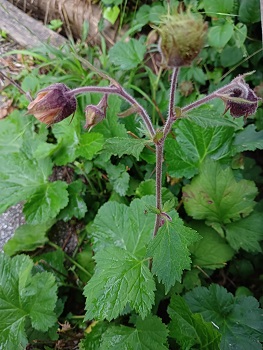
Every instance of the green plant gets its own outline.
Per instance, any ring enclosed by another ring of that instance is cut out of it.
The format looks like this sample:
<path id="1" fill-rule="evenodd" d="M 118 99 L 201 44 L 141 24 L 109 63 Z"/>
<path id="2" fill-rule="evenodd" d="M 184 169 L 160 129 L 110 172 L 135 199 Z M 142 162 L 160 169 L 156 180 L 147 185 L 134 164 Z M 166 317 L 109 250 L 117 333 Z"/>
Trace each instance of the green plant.
<path id="1" fill-rule="evenodd" d="M 24 208 L 27 224 L 19 228 L 4 248 L 6 255 L 1 256 L 1 285 L 0 308 L 6 314 L 0 334 L 1 342 L 9 349 L 24 348 L 29 341 L 35 348 L 74 347 L 81 336 L 80 349 L 185 349 L 196 348 L 205 349 L 262 349 L 262 312 L 258 303 L 262 290 L 262 203 L 258 194 L 262 181 L 261 171 L 254 151 L 263 147 L 262 132 L 257 130 L 252 114 L 257 110 L 258 98 L 244 80 L 257 81 L 257 74 L 244 74 L 231 79 L 215 90 L 214 81 L 211 77 L 207 96 L 191 92 L 189 96 L 177 97 L 176 88 L 182 89 L 178 66 L 174 67 L 169 84 L 165 80 L 169 72 L 165 73 L 163 81 L 146 67 L 144 61 L 143 39 L 118 42 L 110 51 L 104 62 L 107 74 L 97 68 L 99 48 L 94 48 L 87 57 L 96 67 L 77 55 L 86 49 L 69 46 L 62 51 L 47 47 L 34 53 L 42 69 L 50 68 L 46 75 L 38 76 L 38 70 L 23 73 L 22 89 L 31 91 L 38 96 L 28 107 L 31 112 L 53 126 L 48 128 L 31 116 L 23 117 L 17 110 L 0 124 L 0 165 L 1 211 L 19 201 L 26 201 Z M 198 88 L 207 84 L 198 66 L 180 68 L 183 78 L 195 77 Z M 68 115 L 66 103 L 77 95 L 78 105 L 74 117 L 57 122 Z M 70 251 L 63 246 L 72 235 L 78 241 Z M 62 224 L 64 242 L 55 242 L 54 235 Z M 161 103 L 156 118 L 149 117 L 155 105 L 153 98 Z M 21 97 L 17 97 L 18 103 L 25 108 L 28 103 Z M 55 93 L 57 88 L 62 89 L 58 102 Z M 26 251 L 31 257 L 16 255 Z M 44 295 L 44 280 L 49 291 Z M 58 319 L 60 323 L 60 332 L 56 333 Z M 68 89 L 61 85 L 54 87 L 67 81 Z M 130 68 L 133 77 L 127 76 Z M 143 92 L 147 102 L 141 99 Z"/>

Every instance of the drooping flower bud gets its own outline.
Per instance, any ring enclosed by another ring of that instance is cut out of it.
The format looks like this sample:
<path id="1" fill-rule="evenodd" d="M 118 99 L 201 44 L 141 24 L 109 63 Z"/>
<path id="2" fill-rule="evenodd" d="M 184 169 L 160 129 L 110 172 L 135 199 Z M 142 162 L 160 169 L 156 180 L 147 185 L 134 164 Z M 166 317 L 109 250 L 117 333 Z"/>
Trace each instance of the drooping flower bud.
<path id="1" fill-rule="evenodd" d="M 60 83 L 56 83 L 49 86 L 39 91 L 36 98 L 28 106 L 28 114 L 34 115 L 39 121 L 49 125 L 59 122 L 66 118 L 70 115 L 75 112 L 77 104 L 75 97 L 66 94 L 70 89 L 64 84 Z"/>
<path id="2" fill-rule="evenodd" d="M 163 17 L 160 27 L 157 29 L 160 35 L 159 48 L 163 60 L 163 64 L 169 68 L 185 66 L 189 66 L 199 53 L 204 45 L 204 40 L 207 30 L 207 23 L 204 23 L 202 17 L 197 14 L 193 14 L 188 11 L 184 13 L 177 13 L 173 15 L 167 15 Z"/>
<path id="3" fill-rule="evenodd" d="M 86 122 L 84 128 L 89 130 L 89 131 L 96 125 L 104 119 L 105 119 L 106 115 L 107 101 L 107 95 L 104 95 L 98 104 L 99 105 L 88 105 L 85 110 Z"/>
<path id="4" fill-rule="evenodd" d="M 231 115 L 235 118 L 242 117 L 242 116 L 249 117 L 247 116 L 252 115 L 256 112 L 258 105 L 258 101 L 260 100 L 255 93 L 249 86 L 249 85 L 245 83 L 244 79 L 240 77 L 236 78 L 237 85 L 226 94 L 218 94 L 218 97 L 222 98 L 226 104 L 225 113 L 228 109 Z"/>

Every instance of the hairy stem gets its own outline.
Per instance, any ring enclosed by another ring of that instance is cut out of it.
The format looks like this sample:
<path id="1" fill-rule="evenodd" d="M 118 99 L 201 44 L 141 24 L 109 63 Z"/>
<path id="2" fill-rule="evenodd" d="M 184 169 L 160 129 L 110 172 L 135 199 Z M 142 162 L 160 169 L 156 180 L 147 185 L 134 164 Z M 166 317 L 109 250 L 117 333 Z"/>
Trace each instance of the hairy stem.
<path id="1" fill-rule="evenodd" d="M 179 72 L 179 68 L 174 68 L 171 79 L 170 95 L 169 102 L 168 116 L 165 125 L 163 129 L 163 135 L 161 139 L 156 143 L 156 208 L 158 209 L 159 213 L 156 214 L 155 226 L 154 227 L 153 236 L 155 237 L 157 233 L 160 226 L 162 206 L 162 195 L 161 191 L 162 185 L 162 168 L 163 158 L 164 142 L 167 136 L 171 129 L 172 125 L 176 119 L 176 116 L 174 112 L 174 108 L 175 94 L 177 85 L 177 81 Z"/>
<path id="2" fill-rule="evenodd" d="M 145 109 L 128 93 L 121 87 L 119 86 L 114 85 L 114 86 L 105 87 L 95 86 L 90 86 L 80 87 L 72 90 L 66 93 L 67 95 L 71 96 L 83 93 L 91 92 L 94 93 L 113 94 L 117 95 L 121 97 L 131 104 L 131 105 L 136 107 L 136 110 L 143 120 L 146 127 L 152 139 L 154 137 L 155 133 L 155 131 L 153 125 L 149 116 Z"/>

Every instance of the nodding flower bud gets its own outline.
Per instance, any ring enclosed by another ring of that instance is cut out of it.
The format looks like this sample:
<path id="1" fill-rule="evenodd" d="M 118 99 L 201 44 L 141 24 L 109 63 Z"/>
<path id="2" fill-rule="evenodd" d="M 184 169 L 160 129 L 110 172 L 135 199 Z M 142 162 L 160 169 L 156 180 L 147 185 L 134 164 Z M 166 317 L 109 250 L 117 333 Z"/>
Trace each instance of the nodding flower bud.
<path id="1" fill-rule="evenodd" d="M 193 14 L 188 11 L 184 13 L 179 13 L 172 15 L 167 15 L 163 17 L 160 27 L 156 29 L 160 33 L 159 49 L 162 56 L 163 64 L 170 68 L 185 66 L 189 66 L 199 53 L 204 45 L 204 40 L 207 30 L 207 23 L 204 23 L 202 17 L 197 14 Z"/>
<path id="2" fill-rule="evenodd" d="M 226 105 L 225 112 L 229 110 L 231 115 L 235 118 L 241 117 L 243 116 L 247 117 L 255 113 L 257 109 L 258 105 L 258 101 L 260 100 L 255 93 L 249 86 L 249 85 L 245 83 L 244 79 L 238 76 L 235 80 L 237 83 L 228 93 L 224 94 L 218 94 L 218 96 L 224 101 Z"/>
<path id="3" fill-rule="evenodd" d="M 49 125 L 59 122 L 66 118 L 70 115 L 75 112 L 77 104 L 75 97 L 67 94 L 70 89 L 65 85 L 61 83 L 57 83 L 49 86 L 39 91 L 36 98 L 29 104 L 28 109 L 28 114 L 34 115 L 39 121 Z"/>
<path id="4" fill-rule="evenodd" d="M 89 131 L 96 125 L 104 119 L 105 119 L 106 115 L 107 101 L 107 95 L 104 95 L 98 104 L 99 105 L 88 105 L 85 110 L 86 122 L 84 128 L 89 130 Z"/>

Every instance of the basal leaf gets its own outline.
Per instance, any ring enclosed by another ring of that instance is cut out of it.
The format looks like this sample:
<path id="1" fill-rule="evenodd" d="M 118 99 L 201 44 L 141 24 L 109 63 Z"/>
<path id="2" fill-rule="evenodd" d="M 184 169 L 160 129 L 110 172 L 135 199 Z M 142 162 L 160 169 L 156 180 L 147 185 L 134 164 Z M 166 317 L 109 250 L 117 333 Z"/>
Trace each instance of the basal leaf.
<path id="1" fill-rule="evenodd" d="M 102 148 L 104 143 L 104 140 L 102 135 L 98 133 L 90 132 L 92 133 L 86 133 L 81 135 L 80 138 L 79 142 L 79 146 L 76 152 L 78 156 L 81 156 L 87 159 L 87 160 L 91 160 Z"/>
<path id="2" fill-rule="evenodd" d="M 126 193 L 129 187 L 129 183 L 130 177 L 126 169 L 125 165 L 120 163 L 121 164 L 115 165 L 111 164 L 107 164 L 106 169 L 109 179 L 109 180 L 112 185 L 114 190 L 121 196 L 125 196 Z"/>
<path id="3" fill-rule="evenodd" d="M 232 36 L 234 32 L 234 27 L 233 23 L 226 21 L 223 25 L 214 26 L 209 29 L 208 36 L 208 41 L 210 46 L 218 48 L 223 48 L 228 42 Z"/>
<path id="4" fill-rule="evenodd" d="M 183 222 L 179 217 L 177 212 L 169 213 L 172 219 L 171 223 L 168 219 L 163 226 L 159 230 L 156 236 L 149 244 L 147 251 L 147 255 L 152 258 L 152 272 L 157 275 L 159 281 L 165 284 L 166 294 L 175 283 L 177 281 L 181 282 L 182 273 L 184 269 L 190 269 L 191 260 L 188 246 L 199 239 L 197 232 L 188 227 L 184 226 Z"/>
<path id="5" fill-rule="evenodd" d="M 144 319 L 150 311 L 154 301 L 154 295 L 155 285 L 153 277 L 147 266 L 147 261 L 137 258 L 126 250 L 118 247 L 109 247 L 95 254 L 96 266 L 95 273 L 87 284 L 84 289 L 84 294 L 86 298 L 86 320 L 94 319 L 104 319 L 111 320 L 119 316 L 128 304 Z"/>
<path id="6" fill-rule="evenodd" d="M 218 285 L 213 284 L 208 288 L 202 287 L 198 287 L 186 294 L 185 299 L 190 308 L 193 313 L 200 313 L 207 322 L 212 322 L 218 327 L 218 331 L 222 334 L 222 339 L 220 345 L 220 349 L 224 350 L 228 350 L 232 349 L 237 350 L 258 350 L 263 349 L 259 339 L 262 339 L 263 333 L 263 314 L 256 299 L 252 297 L 235 297 L 224 288 Z"/>
<path id="7" fill-rule="evenodd" d="M 209 15 L 213 17 L 217 17 L 218 15 L 222 14 L 226 15 L 227 14 L 233 13 L 234 0 L 214 0 L 212 1 L 208 0 L 204 0 L 204 4 L 205 12 Z"/>
<path id="8" fill-rule="evenodd" d="M 251 252 L 260 252 L 262 251 L 261 247 L 259 243 L 263 238 L 263 218 L 262 213 L 254 212 L 247 217 L 235 222 L 227 224 L 225 227 L 226 234 L 226 238 L 233 249 L 238 250 L 241 248 L 246 251 Z"/>
<path id="9" fill-rule="evenodd" d="M 239 11 L 238 16 L 239 14 L 239 19 L 241 22 L 250 23 L 255 23 L 260 21 L 260 2 L 257 0 L 242 0 L 240 3 Z"/>
<path id="10" fill-rule="evenodd" d="M 249 151 L 253 151 L 257 149 L 263 149 L 263 130 L 257 132 L 255 129 L 255 125 L 250 124 L 252 125 L 249 125 L 243 130 L 236 134 L 235 141 L 234 139 L 232 153 L 233 155 L 237 153 L 249 150 Z"/>
<path id="11" fill-rule="evenodd" d="M 116 155 L 120 157 L 124 155 L 124 154 L 133 155 L 138 161 L 139 159 L 140 154 L 145 146 L 146 142 L 148 142 L 143 139 L 137 139 L 129 137 L 122 138 L 120 137 L 115 137 L 107 140 L 104 146 L 104 151 L 110 153 L 108 154 Z"/>
<path id="12" fill-rule="evenodd" d="M 22 251 L 32 251 L 39 247 L 43 246 L 48 240 L 46 236 L 47 231 L 51 225 L 46 224 L 35 225 L 25 224 L 21 226 L 16 230 L 14 234 L 4 246 L 4 252 L 10 256 Z"/>
<path id="13" fill-rule="evenodd" d="M 30 198 L 25 204 L 23 211 L 25 215 L 27 222 L 33 225 L 40 224 L 44 223 L 56 217 L 62 208 L 63 209 L 68 204 L 68 200 L 67 183 L 60 181 L 51 182 L 41 186 Z"/>
<path id="14" fill-rule="evenodd" d="M 123 42 L 119 41 L 109 50 L 109 58 L 112 63 L 117 66 L 123 70 L 129 70 L 137 67 L 143 61 L 144 55 L 146 52 L 146 45 L 135 39 L 131 39 L 127 42 Z"/>
<path id="15" fill-rule="evenodd" d="M 73 217 L 80 219 L 84 217 L 86 212 L 87 212 L 87 208 L 86 204 L 81 195 L 84 190 L 84 186 L 81 180 L 78 180 L 73 182 L 68 185 L 68 191 L 69 199 L 68 204 L 64 209 L 63 208 L 59 214 L 59 219 L 63 219 L 64 221 L 68 221 Z"/>
<path id="16" fill-rule="evenodd" d="M 176 139 L 167 139 L 165 146 L 165 158 L 168 168 L 169 175 L 175 177 L 185 177 L 190 178 L 197 173 L 199 167 L 208 155 L 214 159 L 220 159 L 226 156 L 230 152 L 231 139 L 235 129 L 231 127 L 220 126 L 216 127 L 203 127 L 189 120 L 179 120 L 177 124 L 176 133 Z"/>
<path id="17" fill-rule="evenodd" d="M 1 253 L 0 258 L 0 312 L 1 316 L 0 329 L 0 343 L 3 349 L 13 350 L 24 349 L 27 344 L 27 337 L 25 331 L 25 321 L 29 319 L 34 329 L 42 331 L 47 331 L 56 321 L 54 310 L 57 301 L 55 279 L 52 274 L 47 272 L 31 275 L 31 270 L 33 266 L 33 262 L 28 256 L 22 255 L 11 258 Z"/>
<path id="18" fill-rule="evenodd" d="M 162 322 L 161 319 L 156 316 L 149 316 L 143 320 L 138 318 L 135 325 L 135 328 L 124 326 L 115 326 L 111 327 L 103 334 L 101 343 L 100 350 L 109 350 L 114 349 L 118 350 L 129 349 L 152 350 L 168 350 L 168 347 L 166 346 L 167 338 L 168 333 L 166 327 Z"/>
<path id="19" fill-rule="evenodd" d="M 228 223 L 234 220 L 238 220 L 242 217 L 247 216 L 252 211 L 255 204 L 254 199 L 257 194 L 257 189 L 254 182 L 246 180 L 237 181 L 234 177 L 233 172 L 230 167 L 223 167 L 218 163 L 210 160 L 205 162 L 200 169 L 200 174 L 193 179 L 190 184 L 186 185 L 183 189 L 184 205 L 185 209 L 189 215 L 198 220 L 207 220 L 211 222 Z"/>
<path id="20" fill-rule="evenodd" d="M 153 196 L 148 196 L 141 199 L 137 199 L 133 200 L 129 207 L 123 204 L 115 202 L 109 202 L 105 204 L 100 208 L 96 217 L 92 229 L 92 237 L 94 241 L 93 247 L 96 252 L 103 250 L 107 247 L 113 246 L 122 248 L 133 254 L 140 259 L 144 258 L 146 251 L 146 245 L 151 240 L 154 223 L 155 215 L 150 212 L 145 212 L 147 206 L 156 204 Z"/>
<path id="21" fill-rule="evenodd" d="M 1 195 L 0 200 L 0 212 L 4 212 L 8 207 L 17 203 L 33 195 L 41 186 L 45 186 L 48 180 L 48 176 L 51 174 L 52 168 L 52 163 L 50 159 L 36 160 L 28 158 L 26 154 L 22 152 L 18 153 L 6 154 L 1 154 L 0 165 L 0 191 Z"/>
<path id="22" fill-rule="evenodd" d="M 170 335 L 179 344 L 181 349 L 190 349 L 194 348 L 219 350 L 219 347 L 221 336 L 214 325 L 210 322 L 205 322 L 201 314 L 193 314 L 185 301 L 181 296 L 177 295 L 173 295 L 169 306 L 168 311 L 171 321 L 169 325 Z"/>
<path id="23" fill-rule="evenodd" d="M 193 264 L 199 267 L 209 269 L 214 269 L 221 268 L 225 266 L 227 261 L 231 260 L 235 253 L 234 249 L 233 249 L 227 244 L 226 240 L 221 237 L 215 230 L 201 222 L 194 221 L 189 224 L 193 229 L 197 230 L 202 238 L 197 242 L 193 244 L 190 248 L 192 254 L 192 258 Z"/>
<path id="24" fill-rule="evenodd" d="M 100 349 L 101 339 L 103 334 L 109 327 L 109 323 L 107 322 L 103 322 L 93 321 L 90 325 L 88 329 L 85 333 L 85 338 L 80 341 L 79 345 L 79 349 L 82 350 L 96 350 Z"/>

